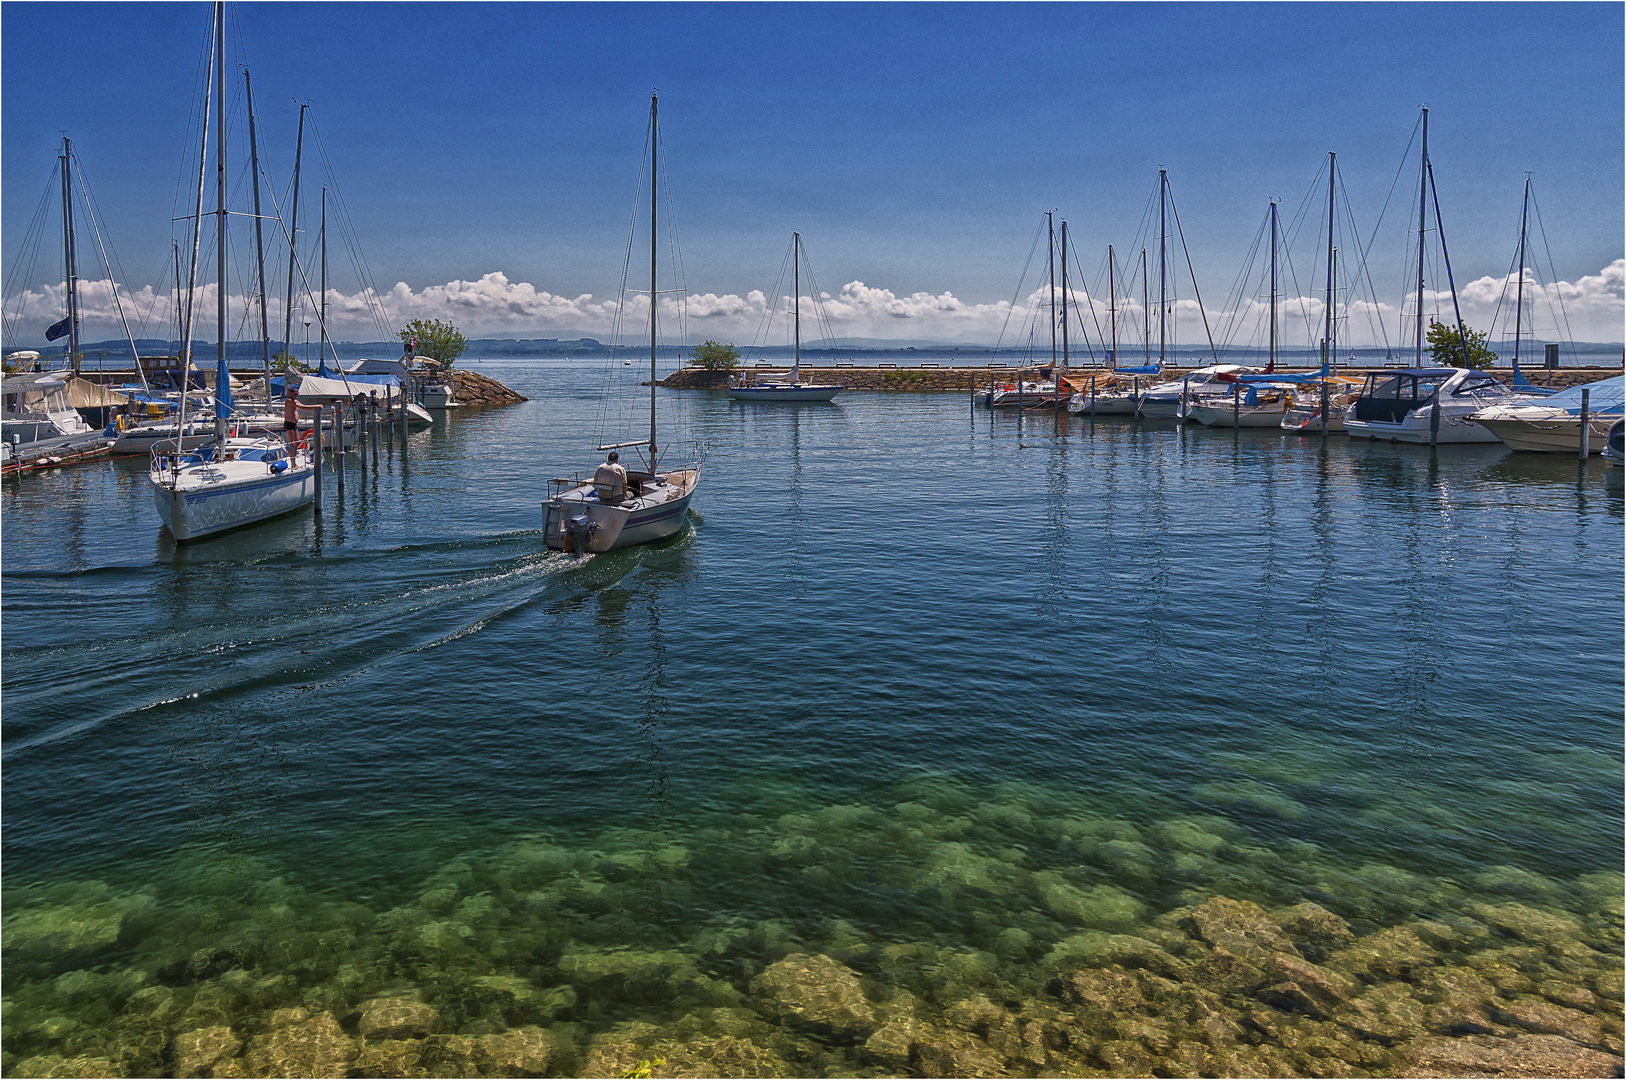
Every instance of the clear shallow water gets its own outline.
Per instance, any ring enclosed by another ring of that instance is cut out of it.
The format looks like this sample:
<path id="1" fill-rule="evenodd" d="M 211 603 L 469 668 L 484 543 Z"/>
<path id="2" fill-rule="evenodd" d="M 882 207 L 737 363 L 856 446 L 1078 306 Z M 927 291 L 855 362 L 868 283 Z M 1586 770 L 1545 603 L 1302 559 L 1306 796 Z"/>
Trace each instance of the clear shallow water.
<path id="1" fill-rule="evenodd" d="M 761 408 L 693 392 L 679 399 L 687 430 L 710 449 L 691 530 L 671 544 L 577 561 L 542 548 L 544 479 L 590 465 L 604 378 L 598 365 L 480 364 L 532 400 L 421 431 L 326 508 L 177 549 L 159 527 L 136 459 L 7 480 L 4 488 L 5 1070 L 62 1073 L 76 1057 L 135 1073 L 196 1069 L 186 1033 L 227 1027 L 237 1046 L 217 1075 L 303 1060 L 275 1040 L 329 1014 L 359 1055 L 410 1042 L 421 1056 L 379 1071 L 489 1069 L 463 1042 L 539 1028 L 548 1071 L 606 1072 L 664 1056 L 678 1072 L 975 1072 L 973 1049 L 1007 1071 L 1149 1071 L 1116 1045 L 1132 1042 L 1163 1069 L 1185 1041 L 1099 1032 L 1026 1058 L 951 1017 L 980 997 L 1023 1024 L 1060 998 L 1049 980 L 1079 967 L 1158 971 L 1240 1010 L 1239 989 L 1199 974 L 1217 932 L 1191 913 L 1218 896 L 1280 911 L 1311 900 L 1363 936 L 1428 925 L 1470 926 L 1461 942 L 1423 933 L 1432 968 L 1516 966 L 1529 982 L 1478 1008 L 1483 1022 L 1361 1034 L 1347 1019 L 1319 1018 L 1372 1059 L 1310 1058 L 1258 1024 L 1209 1053 L 1201 1072 L 1387 1070 L 1418 1037 L 1525 1032 L 1504 1011 L 1527 998 L 1560 1008 L 1547 982 L 1594 995 L 1562 1008 L 1616 1019 L 1588 1046 L 1618 1048 L 1621 835 L 1622 487 L 1618 471 L 1488 448 L 1425 449 L 969 411 L 963 395 L 848 395 L 831 407 Z M 847 1027 L 796 1003 L 852 977 L 875 1016 Z M 435 1020 L 395 1032 L 366 1019 L 381 997 L 435 1009 Z M 981 1041 L 970 1050 L 932 1033 L 897 1049 L 877 1034 L 905 1021 Z M 803 971 L 787 991 L 772 974 L 803 954 L 836 958 L 846 975 Z M 1357 970 L 1361 985 L 1401 985 L 1431 1008 L 1422 979 Z M 1153 944 L 1172 961 L 1102 951 L 1110 934 Z M 724 1039 L 736 1057 L 689 1058 Z"/>

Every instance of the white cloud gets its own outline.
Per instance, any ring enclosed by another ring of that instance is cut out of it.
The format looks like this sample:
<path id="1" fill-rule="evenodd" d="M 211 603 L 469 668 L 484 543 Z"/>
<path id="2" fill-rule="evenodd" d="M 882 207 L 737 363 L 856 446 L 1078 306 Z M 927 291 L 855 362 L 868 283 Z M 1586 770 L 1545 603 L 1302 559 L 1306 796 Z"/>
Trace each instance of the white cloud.
<path id="1" fill-rule="evenodd" d="M 560 331 L 612 336 L 616 315 L 615 301 L 584 293 L 574 297 L 554 294 L 494 271 L 474 281 L 457 280 L 416 290 L 401 282 L 384 294 L 328 292 L 330 334 L 339 340 L 386 340 L 409 318 L 437 318 L 453 322 L 469 337 L 548 337 Z M 1048 340 L 1048 288 L 1035 289 L 1013 312 L 1010 301 L 968 302 L 947 291 L 903 294 L 855 280 L 818 299 L 835 336 L 989 344 L 1000 337 L 1011 346 L 1033 337 Z M 1539 337 L 1618 342 L 1626 335 L 1626 259 L 1618 259 L 1597 273 L 1543 287 L 1527 278 L 1526 297 Z M 759 331 L 770 302 L 760 290 L 745 295 L 702 293 L 687 298 L 687 335 L 750 343 Z M 62 316 L 65 289 L 59 283 L 6 298 L 7 342 L 37 343 L 46 327 Z M 1484 276 L 1458 291 L 1464 319 L 1476 328 L 1511 334 L 1511 302 L 1496 316 L 1505 280 Z M 131 330 L 138 337 L 168 337 L 172 332 L 174 296 L 146 289 L 119 292 Z M 1357 302 L 1349 310 L 1342 334 L 1362 346 L 1383 343 L 1382 327 L 1397 346 L 1405 336 L 1395 304 Z M 1288 348 L 1302 348 L 1320 336 L 1323 300 L 1307 295 L 1279 301 L 1280 341 Z M 108 281 L 80 283 L 83 334 L 90 341 L 123 336 Z M 1217 338 L 1240 344 L 1262 344 L 1267 305 L 1247 299 L 1234 312 L 1208 310 L 1208 323 Z M 1138 343 L 1145 314 L 1136 298 L 1118 299 L 1119 347 L 1127 352 Z M 1182 299 L 1172 307 L 1178 340 L 1188 346 L 1203 341 L 1202 315 L 1193 299 Z M 1091 341 L 1106 333 L 1106 301 L 1074 296 Z M 233 296 L 228 336 L 244 340 L 255 336 L 259 314 Z M 198 290 L 199 340 L 214 340 L 214 285 Z M 622 317 L 634 338 L 647 323 L 648 297 L 631 296 Z M 802 298 L 804 341 L 820 337 L 812 299 Z M 1425 292 L 1426 308 L 1450 319 L 1450 294 Z M 677 298 L 662 297 L 662 326 L 679 328 Z M 780 298 L 770 344 L 783 342 L 788 298 Z M 274 297 L 268 307 L 273 339 L 282 338 L 282 303 Z M 306 304 L 297 309 L 292 337 L 302 341 Z M 1566 333 L 1553 331 L 1567 321 Z"/>

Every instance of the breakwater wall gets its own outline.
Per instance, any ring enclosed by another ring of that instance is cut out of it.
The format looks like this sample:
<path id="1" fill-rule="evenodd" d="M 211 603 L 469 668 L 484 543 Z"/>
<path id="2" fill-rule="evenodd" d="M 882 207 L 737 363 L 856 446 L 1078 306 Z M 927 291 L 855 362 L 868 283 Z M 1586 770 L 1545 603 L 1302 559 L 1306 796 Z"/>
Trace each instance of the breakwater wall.
<path id="1" fill-rule="evenodd" d="M 968 391 L 974 388 L 987 388 L 992 380 L 1036 379 L 1045 370 L 1037 367 L 1014 368 L 916 366 L 918 367 L 885 366 L 802 367 L 803 381 L 844 384 L 849 391 Z M 659 386 L 676 389 L 713 390 L 726 388 L 732 375 L 784 374 L 789 365 L 769 367 L 744 367 L 732 372 L 686 367 L 660 381 Z M 1597 381 L 1620 373 L 1620 368 L 1591 367 L 1548 370 L 1535 368 L 1525 368 L 1528 377 L 1538 385 L 1562 388 Z M 1110 369 L 1072 368 L 1066 377 L 1078 385 L 1087 386 L 1092 374 L 1102 379 L 1103 386 L 1112 376 Z M 1160 376 L 1140 376 L 1143 385 L 1177 380 L 1197 368 L 1168 368 Z M 1340 373 L 1357 377 L 1385 368 L 1345 368 Z M 1506 379 L 1512 378 L 1510 369 L 1497 371 Z M 1315 369 L 1296 369 L 1307 373 Z"/>

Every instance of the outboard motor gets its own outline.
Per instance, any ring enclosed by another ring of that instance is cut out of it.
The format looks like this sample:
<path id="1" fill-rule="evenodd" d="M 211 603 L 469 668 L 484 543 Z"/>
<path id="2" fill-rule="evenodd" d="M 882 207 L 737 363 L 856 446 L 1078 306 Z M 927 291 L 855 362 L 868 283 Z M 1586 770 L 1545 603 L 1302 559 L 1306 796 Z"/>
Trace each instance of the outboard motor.
<path id="1" fill-rule="evenodd" d="M 565 529 L 571 541 L 574 552 L 579 555 L 584 555 L 588 553 L 587 545 L 592 534 L 596 529 L 596 525 L 584 514 L 579 514 L 568 519 L 565 523 Z"/>

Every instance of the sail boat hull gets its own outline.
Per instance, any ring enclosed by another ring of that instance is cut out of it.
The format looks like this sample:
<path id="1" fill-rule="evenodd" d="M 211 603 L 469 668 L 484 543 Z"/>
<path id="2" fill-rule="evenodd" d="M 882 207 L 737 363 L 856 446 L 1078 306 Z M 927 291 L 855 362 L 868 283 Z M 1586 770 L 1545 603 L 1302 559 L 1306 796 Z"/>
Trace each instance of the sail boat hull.
<path id="1" fill-rule="evenodd" d="M 699 466 L 675 471 L 641 482 L 639 497 L 612 505 L 601 501 L 593 484 L 581 484 L 564 491 L 548 502 L 544 524 L 544 542 L 549 549 L 582 554 L 597 554 L 621 548 L 660 542 L 678 534 L 687 521 L 689 505 L 698 486 Z"/>
<path id="2" fill-rule="evenodd" d="M 157 514 L 176 540 L 183 542 L 289 513 L 313 503 L 316 489 L 315 469 L 308 458 L 296 458 L 291 468 L 277 439 L 230 441 L 226 452 L 230 460 L 214 461 L 211 447 L 203 454 L 191 454 L 179 469 L 173 469 L 159 451 L 149 475 Z"/>
<path id="3" fill-rule="evenodd" d="M 770 384 L 762 384 L 729 386 L 728 394 L 736 400 L 779 403 L 830 402 L 843 387 L 839 385 L 795 384 Z"/>

